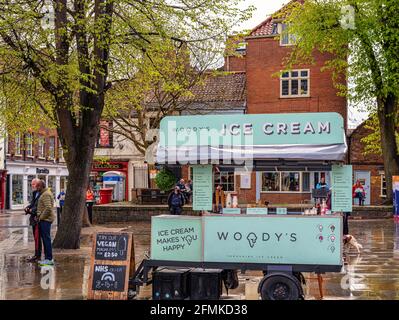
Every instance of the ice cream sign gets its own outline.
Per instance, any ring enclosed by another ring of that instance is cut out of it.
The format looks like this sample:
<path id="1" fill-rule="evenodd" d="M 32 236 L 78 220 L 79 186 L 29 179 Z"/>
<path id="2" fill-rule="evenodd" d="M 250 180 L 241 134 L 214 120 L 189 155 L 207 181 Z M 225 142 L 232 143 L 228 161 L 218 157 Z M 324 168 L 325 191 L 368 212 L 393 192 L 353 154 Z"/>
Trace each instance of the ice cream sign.
<path id="1" fill-rule="evenodd" d="M 255 215 L 225 216 L 219 214 L 193 218 L 164 216 L 152 218 L 151 258 L 157 260 L 190 261 L 219 262 L 254 263 L 341 265 L 341 216 L 311 216 L 303 217 L 299 216 Z"/>
<path id="2" fill-rule="evenodd" d="M 168 146 L 191 145 L 265 145 L 288 144 L 339 144 L 344 143 L 344 125 L 342 116 L 337 113 L 304 113 L 294 114 L 267 114 L 223 115 L 208 115 L 169 117 L 165 117 L 161 122 L 161 127 L 160 145 L 164 147 Z"/>

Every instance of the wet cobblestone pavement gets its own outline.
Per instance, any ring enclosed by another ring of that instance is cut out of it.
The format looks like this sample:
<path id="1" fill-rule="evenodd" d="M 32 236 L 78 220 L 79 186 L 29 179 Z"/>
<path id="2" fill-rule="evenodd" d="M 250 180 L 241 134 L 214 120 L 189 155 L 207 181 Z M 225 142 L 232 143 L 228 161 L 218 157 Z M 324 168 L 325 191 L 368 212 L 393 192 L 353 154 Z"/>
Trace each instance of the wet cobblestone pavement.
<path id="1" fill-rule="evenodd" d="M 25 261 L 33 252 L 32 232 L 28 224 L 27 217 L 20 212 L 0 213 L 0 300 L 11 299 L 85 299 L 87 294 L 87 285 L 91 248 L 91 233 L 95 230 L 112 228 L 112 231 L 125 230 L 133 232 L 135 244 L 136 263 L 140 262 L 149 249 L 150 239 L 150 222 L 145 222 L 96 226 L 92 228 L 87 228 L 82 232 L 81 249 L 77 250 L 54 250 L 54 256 L 56 264 L 53 270 L 44 269 Z M 345 265 L 340 273 L 328 273 L 323 276 L 324 284 L 324 299 L 338 299 L 342 300 L 351 299 L 399 299 L 399 224 L 389 219 L 382 220 L 362 220 L 350 221 L 350 231 L 364 247 L 359 255 L 353 248 L 345 254 Z M 240 283 L 239 288 L 229 291 L 229 299 L 244 299 L 253 296 L 257 283 L 262 277 L 262 272 L 249 272 L 239 275 Z M 307 284 L 305 288 L 306 299 L 320 299 L 316 275 L 305 273 Z M 139 298 L 148 299 L 150 294 L 150 290 L 143 290 Z M 53 226 L 53 235 L 57 227 Z"/>

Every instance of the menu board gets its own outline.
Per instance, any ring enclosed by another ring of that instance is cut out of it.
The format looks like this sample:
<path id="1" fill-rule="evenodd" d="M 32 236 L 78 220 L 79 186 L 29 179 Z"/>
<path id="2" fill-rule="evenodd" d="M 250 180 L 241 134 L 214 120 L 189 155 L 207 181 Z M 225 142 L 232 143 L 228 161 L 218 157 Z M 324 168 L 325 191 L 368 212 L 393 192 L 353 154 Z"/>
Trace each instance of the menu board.
<path id="1" fill-rule="evenodd" d="M 127 254 L 128 234 L 97 234 L 96 238 L 95 257 L 96 260 L 112 260 L 110 261 L 126 260 Z"/>
<path id="2" fill-rule="evenodd" d="M 198 165 L 196 166 L 192 166 L 193 174 L 193 210 L 203 210 L 210 211 L 212 210 L 213 190 L 212 165 Z"/>
<path id="3" fill-rule="evenodd" d="M 95 264 L 93 271 L 93 281 L 92 286 L 93 290 L 106 291 L 114 291 L 121 292 L 125 291 L 126 266 L 112 265 Z"/>
<path id="4" fill-rule="evenodd" d="M 332 184 L 332 212 L 352 212 L 352 165 L 333 165 L 332 168 L 331 180 Z"/>
<path id="5" fill-rule="evenodd" d="M 128 233 L 106 232 L 108 233 L 98 233 L 93 236 L 93 243 L 88 286 L 88 299 L 101 300 L 127 300 L 129 274 L 133 274 L 135 266 L 134 257 L 134 249 L 132 235 Z"/>

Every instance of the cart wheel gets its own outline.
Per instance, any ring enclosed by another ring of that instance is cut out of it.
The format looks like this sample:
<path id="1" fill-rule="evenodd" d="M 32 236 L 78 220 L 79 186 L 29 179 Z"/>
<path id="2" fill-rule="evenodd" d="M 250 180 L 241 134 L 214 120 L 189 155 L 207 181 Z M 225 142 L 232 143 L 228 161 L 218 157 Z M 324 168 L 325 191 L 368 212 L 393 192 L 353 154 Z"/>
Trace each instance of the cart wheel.
<path id="1" fill-rule="evenodd" d="M 297 300 L 301 299 L 301 290 L 299 287 L 300 285 L 296 279 L 287 275 L 277 274 L 279 275 L 270 275 L 266 277 L 262 283 L 260 290 L 262 300 Z"/>

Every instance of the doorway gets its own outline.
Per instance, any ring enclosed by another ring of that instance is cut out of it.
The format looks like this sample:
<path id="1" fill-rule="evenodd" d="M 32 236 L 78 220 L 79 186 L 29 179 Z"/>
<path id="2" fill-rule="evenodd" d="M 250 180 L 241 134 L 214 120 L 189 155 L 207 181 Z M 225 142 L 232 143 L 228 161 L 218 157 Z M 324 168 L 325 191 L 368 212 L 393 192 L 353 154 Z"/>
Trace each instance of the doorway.
<path id="1" fill-rule="evenodd" d="M 370 205 L 370 198 L 371 200 L 370 193 L 370 189 L 371 191 L 370 184 L 371 176 L 370 171 L 355 171 L 354 178 L 354 180 L 355 184 L 357 180 L 359 180 L 361 184 L 362 184 L 366 194 L 366 196 L 364 200 L 364 205 Z"/>

